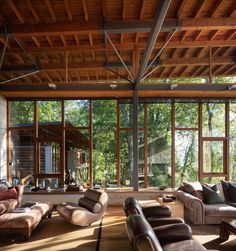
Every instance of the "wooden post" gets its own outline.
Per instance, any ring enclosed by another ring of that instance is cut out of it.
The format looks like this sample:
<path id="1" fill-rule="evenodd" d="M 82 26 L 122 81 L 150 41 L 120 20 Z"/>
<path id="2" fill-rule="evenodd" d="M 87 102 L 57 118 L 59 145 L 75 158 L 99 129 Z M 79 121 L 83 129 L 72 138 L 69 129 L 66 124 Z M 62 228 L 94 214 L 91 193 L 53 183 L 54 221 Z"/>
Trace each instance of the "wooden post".
<path id="1" fill-rule="evenodd" d="M 93 134 L 92 136 L 93 132 L 92 117 L 92 99 L 90 99 L 90 125 L 89 129 L 90 133 L 90 188 L 94 187 L 93 186 Z"/>
<path id="2" fill-rule="evenodd" d="M 117 178 L 117 187 L 120 187 L 120 111 L 119 102 L 117 99 L 117 129 L 116 133 L 117 141 L 117 176 L 116 174 Z"/>
<path id="3" fill-rule="evenodd" d="M 202 177 L 203 173 L 203 148 L 202 131 L 202 103 L 199 103 L 198 106 L 198 169 L 199 171 L 198 178 L 201 183 L 203 181 Z"/>
<path id="4" fill-rule="evenodd" d="M 172 173 L 171 178 L 172 176 L 172 187 L 175 187 L 175 170 L 176 172 L 175 165 L 175 102 L 172 102 L 171 109 L 172 107 L 171 112 L 171 135 L 172 139 L 171 154 L 171 159 Z"/>
<path id="5" fill-rule="evenodd" d="M 148 134 L 147 129 L 148 131 L 148 125 L 147 121 L 148 119 L 148 115 L 147 104 L 144 104 L 144 188 L 147 188 L 148 186 Z"/>

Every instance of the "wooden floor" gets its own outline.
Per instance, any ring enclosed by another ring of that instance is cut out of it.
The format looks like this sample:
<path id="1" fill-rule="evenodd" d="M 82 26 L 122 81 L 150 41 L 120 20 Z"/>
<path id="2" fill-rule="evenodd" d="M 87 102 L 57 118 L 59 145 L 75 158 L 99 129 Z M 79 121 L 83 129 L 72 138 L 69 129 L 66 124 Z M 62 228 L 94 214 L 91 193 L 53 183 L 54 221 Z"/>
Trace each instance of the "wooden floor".
<path id="1" fill-rule="evenodd" d="M 99 230 L 99 222 L 92 224 L 92 226 L 84 227 L 80 227 L 72 225 L 66 222 L 55 212 L 51 219 L 43 220 L 37 228 L 33 232 L 29 241 L 16 240 L 12 241 L 9 239 L 2 239 L 0 245 L 0 251 L 77 251 L 98 251 L 97 246 L 97 242 Z M 125 216 L 122 207 L 108 207 L 107 211 L 103 219 L 101 237 L 99 248 L 99 251 L 126 251 L 133 250 L 130 244 L 125 227 Z M 236 236 L 231 235 L 229 240 L 226 242 L 220 242 L 219 237 L 219 226 L 215 225 L 199 226 L 190 225 L 193 231 L 193 238 L 199 240 L 207 249 L 217 249 L 221 251 L 236 251 Z"/>

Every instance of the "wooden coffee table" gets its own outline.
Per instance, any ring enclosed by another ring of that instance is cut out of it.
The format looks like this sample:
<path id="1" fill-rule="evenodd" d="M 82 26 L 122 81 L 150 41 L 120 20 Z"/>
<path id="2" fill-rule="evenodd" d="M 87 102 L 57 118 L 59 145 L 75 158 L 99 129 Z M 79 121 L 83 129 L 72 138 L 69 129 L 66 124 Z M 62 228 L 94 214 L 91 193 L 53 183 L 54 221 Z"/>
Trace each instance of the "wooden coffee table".
<path id="1" fill-rule="evenodd" d="M 223 240 L 228 240 L 230 232 L 231 233 L 232 233 L 236 235 L 236 220 L 222 220 L 221 224 L 220 225 L 220 239 Z"/>

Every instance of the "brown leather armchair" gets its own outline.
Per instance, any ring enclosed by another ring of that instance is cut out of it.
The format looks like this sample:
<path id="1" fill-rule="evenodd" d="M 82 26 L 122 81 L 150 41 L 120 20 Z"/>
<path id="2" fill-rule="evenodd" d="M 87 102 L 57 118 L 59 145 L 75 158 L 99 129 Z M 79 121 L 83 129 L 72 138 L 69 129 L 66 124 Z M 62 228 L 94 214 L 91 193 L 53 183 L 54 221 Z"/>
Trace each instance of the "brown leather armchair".
<path id="1" fill-rule="evenodd" d="M 72 203 L 67 202 L 58 204 L 56 208 L 56 209 L 60 216 L 70 223 L 75 225 L 84 226 L 89 225 L 101 219 L 105 213 L 107 206 L 108 202 L 108 198 L 107 193 L 100 191 L 91 189 L 87 189 L 83 197 L 79 199 L 78 204 Z"/>
<path id="2" fill-rule="evenodd" d="M 135 251 L 171 251 L 176 250 L 187 251 L 191 250 L 206 251 L 206 250 L 200 243 L 195 240 L 192 240 L 192 235 L 191 228 L 186 224 L 182 223 L 170 225 L 167 225 L 155 228 L 152 228 L 145 218 L 143 216 L 131 214 L 127 217 L 126 222 L 126 227 L 129 239 Z"/>
<path id="3" fill-rule="evenodd" d="M 138 201 L 133 197 L 127 197 L 124 202 L 123 204 L 123 208 L 126 215 L 127 216 L 131 215 L 132 214 L 138 214 L 146 218 L 149 223 L 151 227 L 155 227 L 163 225 L 179 223 L 184 223 L 184 220 L 180 218 L 175 217 L 171 217 L 171 212 L 169 207 L 165 206 L 159 206 L 161 205 L 156 206 L 142 207 Z"/>

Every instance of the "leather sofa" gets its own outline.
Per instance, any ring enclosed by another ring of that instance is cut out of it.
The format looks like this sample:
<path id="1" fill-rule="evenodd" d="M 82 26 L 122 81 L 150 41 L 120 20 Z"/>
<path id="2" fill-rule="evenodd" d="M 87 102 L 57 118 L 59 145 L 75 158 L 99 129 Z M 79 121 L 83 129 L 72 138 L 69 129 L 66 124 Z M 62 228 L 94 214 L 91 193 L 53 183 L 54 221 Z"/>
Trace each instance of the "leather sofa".
<path id="1" fill-rule="evenodd" d="M 236 207 L 233 206 L 225 202 L 226 203 L 214 204 L 206 204 L 200 199 L 193 195 L 181 190 L 176 190 L 174 194 L 178 200 L 182 201 L 184 205 L 184 218 L 194 224 L 200 225 L 207 224 L 218 224 L 220 223 L 222 219 L 235 219 L 236 217 Z"/>
<path id="2" fill-rule="evenodd" d="M 97 190 L 89 189 L 87 189 L 83 197 L 79 199 L 78 204 L 67 202 L 58 204 L 56 208 L 57 211 L 62 218 L 68 222 L 75 225 L 82 226 L 86 226 L 91 224 L 101 219 L 105 213 L 108 203 L 108 196 L 106 192 L 102 192 Z"/>
<path id="3" fill-rule="evenodd" d="M 179 224 L 167 225 L 155 228 L 152 228 L 145 218 L 141 215 L 136 214 L 132 214 L 127 217 L 126 222 L 126 227 L 128 236 L 134 250 L 137 251 L 188 251 L 192 250 L 203 251 L 207 250 L 197 241 L 192 239 L 191 236 L 192 236 L 190 227 L 188 225 L 181 223 Z"/>
<path id="4" fill-rule="evenodd" d="M 151 226 L 151 227 L 155 227 L 163 225 L 178 223 L 184 223 L 184 220 L 180 218 L 175 217 L 171 217 L 171 211 L 169 207 L 167 206 L 163 206 L 159 205 L 155 206 L 142 207 L 138 201 L 138 200 L 133 197 L 127 197 L 124 201 L 123 205 L 123 209 L 127 217 L 132 214 L 138 214 L 142 216 L 148 221 Z"/>

